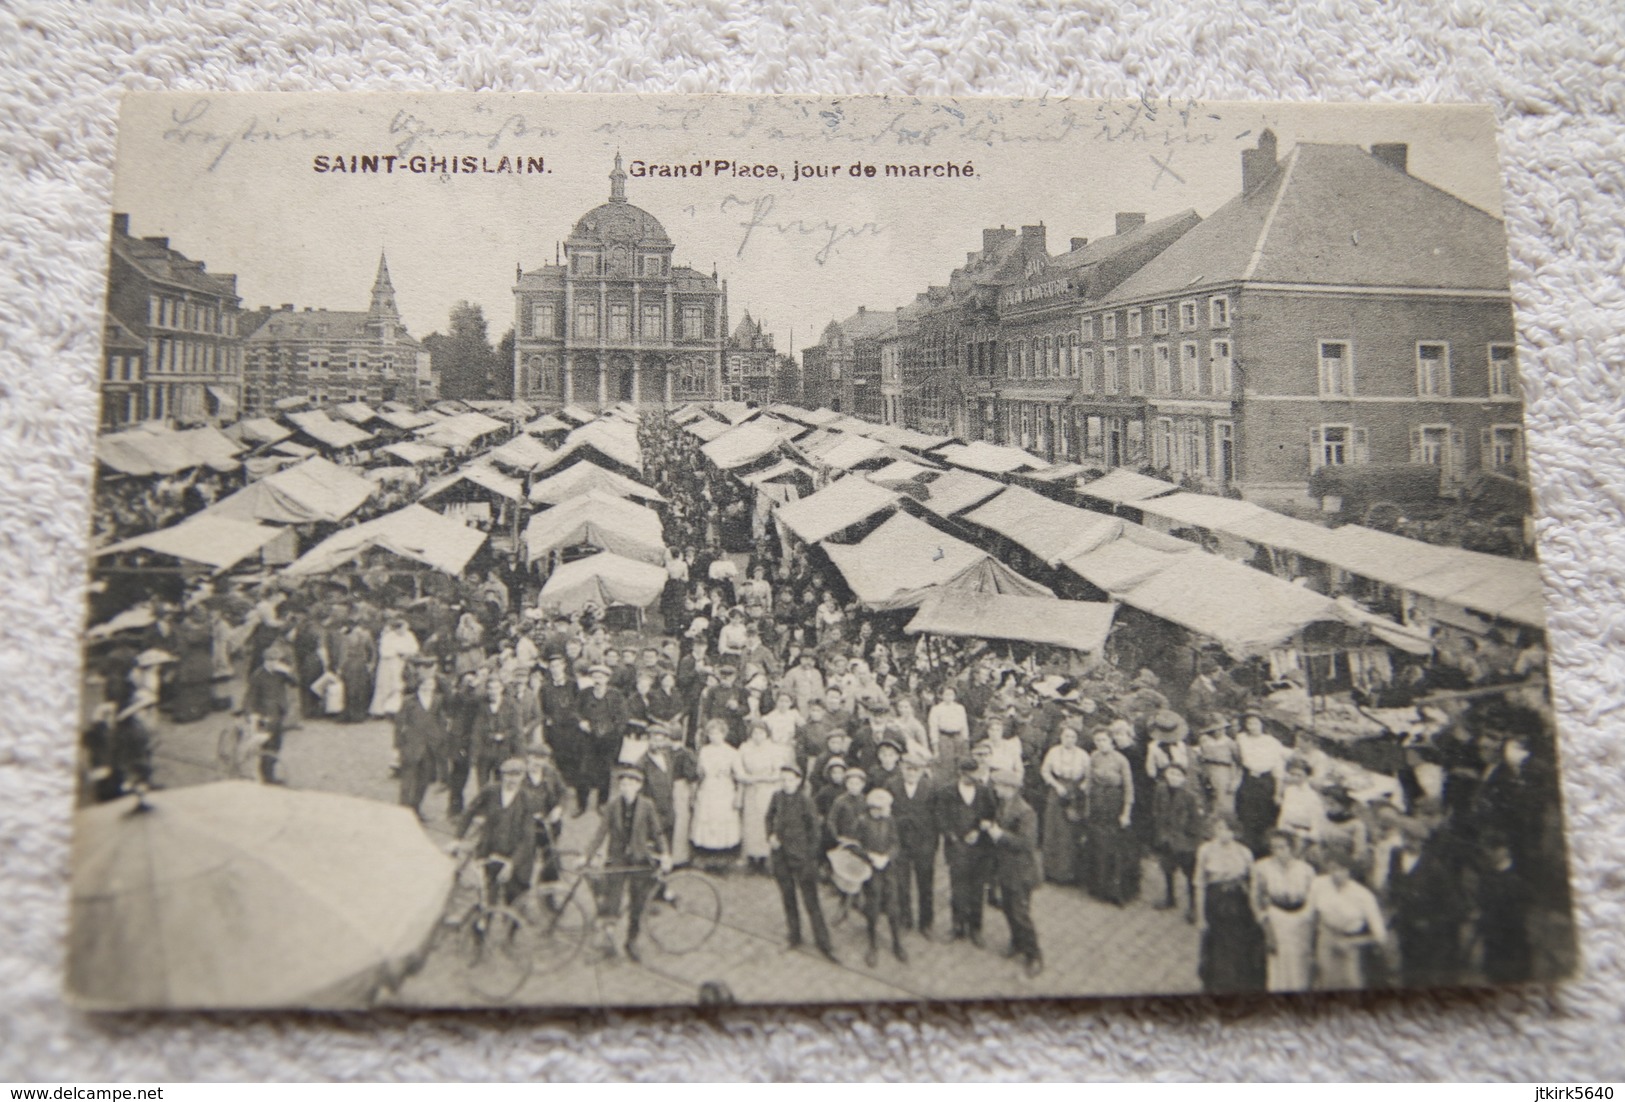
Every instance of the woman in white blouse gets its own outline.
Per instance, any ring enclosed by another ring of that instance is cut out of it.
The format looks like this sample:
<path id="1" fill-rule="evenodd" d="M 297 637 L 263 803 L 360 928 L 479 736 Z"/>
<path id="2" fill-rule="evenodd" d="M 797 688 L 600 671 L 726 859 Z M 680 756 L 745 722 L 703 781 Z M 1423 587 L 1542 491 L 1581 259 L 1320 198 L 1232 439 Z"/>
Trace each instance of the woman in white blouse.
<path id="1" fill-rule="evenodd" d="M 1271 992 L 1307 990 L 1311 983 L 1315 917 L 1308 904 L 1308 896 L 1315 877 L 1315 869 L 1299 855 L 1294 837 L 1284 831 L 1274 831 L 1270 837 L 1270 854 L 1256 862 L 1253 868 L 1253 907 L 1266 938 L 1266 986 Z"/>
<path id="2" fill-rule="evenodd" d="M 1370 946 L 1382 944 L 1386 939 L 1386 926 L 1378 903 L 1371 891 L 1352 877 L 1349 858 L 1342 854 L 1332 854 L 1328 856 L 1329 871 L 1315 879 L 1308 893 L 1308 907 L 1314 918 L 1314 988 L 1318 990 L 1358 989 L 1366 985 L 1365 953 Z"/>

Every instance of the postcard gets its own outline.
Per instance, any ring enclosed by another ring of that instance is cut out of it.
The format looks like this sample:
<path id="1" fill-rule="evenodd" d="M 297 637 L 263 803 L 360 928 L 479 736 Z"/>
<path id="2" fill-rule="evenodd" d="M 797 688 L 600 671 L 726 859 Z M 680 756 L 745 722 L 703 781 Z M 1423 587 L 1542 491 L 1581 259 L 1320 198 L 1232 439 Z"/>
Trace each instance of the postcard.
<path id="1" fill-rule="evenodd" d="M 1577 964 L 1493 112 L 1456 106 L 812 97 L 159 93 L 123 104 L 110 235 L 66 990 L 83 1008 L 625 1007 L 1435 988 L 1562 980 Z"/>

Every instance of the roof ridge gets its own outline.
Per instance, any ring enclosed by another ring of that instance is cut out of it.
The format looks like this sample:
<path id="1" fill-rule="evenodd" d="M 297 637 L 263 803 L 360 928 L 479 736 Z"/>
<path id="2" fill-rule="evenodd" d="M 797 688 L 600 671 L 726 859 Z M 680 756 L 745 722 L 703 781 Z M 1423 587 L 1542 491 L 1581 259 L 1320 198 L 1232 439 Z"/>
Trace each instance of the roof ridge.
<path id="1" fill-rule="evenodd" d="M 1297 143 L 1288 155 L 1277 190 L 1277 193 L 1266 216 L 1248 263 L 1240 278 L 1245 281 L 1251 279 L 1261 261 L 1276 216 L 1286 195 L 1291 182 L 1291 178 L 1298 161 L 1301 143 Z"/>

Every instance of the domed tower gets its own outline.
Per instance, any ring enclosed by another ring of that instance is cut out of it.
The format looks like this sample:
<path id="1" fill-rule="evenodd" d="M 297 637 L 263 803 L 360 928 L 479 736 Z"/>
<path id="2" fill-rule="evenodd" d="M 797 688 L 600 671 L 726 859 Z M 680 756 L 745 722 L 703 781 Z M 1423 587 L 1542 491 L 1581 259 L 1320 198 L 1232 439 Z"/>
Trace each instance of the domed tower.
<path id="1" fill-rule="evenodd" d="M 654 404 L 719 398 L 726 319 L 725 287 L 716 278 L 674 263 L 675 246 L 658 218 L 627 200 L 624 164 L 617 153 L 610 175 L 610 197 L 578 218 L 554 264 L 520 273 L 516 287 L 515 395 L 542 404 L 605 408 L 621 401 Z"/>

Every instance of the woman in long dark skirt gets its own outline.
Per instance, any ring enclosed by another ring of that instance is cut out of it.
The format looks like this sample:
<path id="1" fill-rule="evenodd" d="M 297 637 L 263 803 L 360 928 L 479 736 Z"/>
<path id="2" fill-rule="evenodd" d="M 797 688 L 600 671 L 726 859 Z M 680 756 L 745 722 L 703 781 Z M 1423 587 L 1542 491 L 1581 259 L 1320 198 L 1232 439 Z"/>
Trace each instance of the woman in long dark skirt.
<path id="1" fill-rule="evenodd" d="M 1134 790 L 1128 760 L 1114 748 L 1111 732 L 1104 730 L 1096 731 L 1085 789 L 1086 810 L 1085 873 L 1087 889 L 1095 898 L 1122 906 L 1134 899 L 1133 884 L 1128 866 L 1135 848 L 1130 832 Z"/>
<path id="2" fill-rule="evenodd" d="M 1208 840 L 1198 849 L 1195 862 L 1196 918 L 1201 937 L 1198 972 L 1205 993 L 1225 993 L 1263 990 L 1265 983 L 1265 938 L 1251 907 L 1251 878 L 1254 860 L 1251 850 L 1236 837 L 1236 819 L 1221 815 L 1211 821 Z"/>
<path id="3" fill-rule="evenodd" d="M 1268 835 L 1275 825 L 1279 811 L 1278 797 L 1288 753 L 1281 741 L 1265 730 L 1262 717 L 1257 712 L 1246 712 L 1243 717 L 1243 726 L 1236 738 L 1242 776 L 1236 792 L 1235 805 L 1239 838 L 1260 858 L 1268 852 Z"/>

